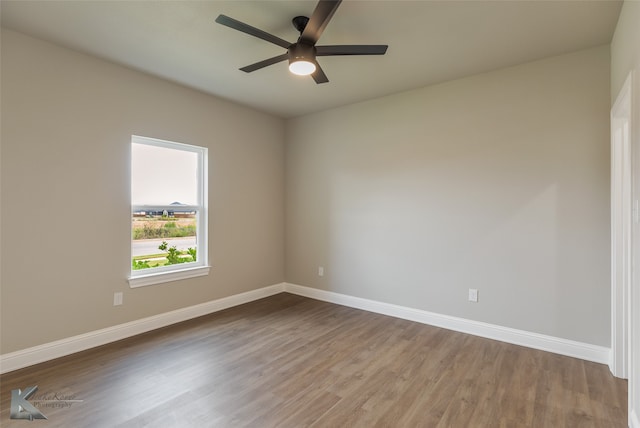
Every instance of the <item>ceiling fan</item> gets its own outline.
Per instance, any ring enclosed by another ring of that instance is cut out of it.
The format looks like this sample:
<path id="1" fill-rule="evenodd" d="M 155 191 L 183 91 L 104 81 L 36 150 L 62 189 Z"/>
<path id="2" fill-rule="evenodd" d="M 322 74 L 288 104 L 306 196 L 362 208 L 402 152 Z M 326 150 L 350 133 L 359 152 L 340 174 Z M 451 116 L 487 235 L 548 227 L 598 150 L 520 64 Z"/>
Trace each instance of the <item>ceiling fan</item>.
<path id="1" fill-rule="evenodd" d="M 294 44 L 276 36 L 224 15 L 219 15 L 215 21 L 221 24 L 285 48 L 288 52 L 241 68 L 242 71 L 249 73 L 285 60 L 289 60 L 289 69 L 292 73 L 302 75 L 311 75 L 317 84 L 329 82 L 328 78 L 316 60 L 316 56 L 363 55 L 385 55 L 388 45 L 337 45 L 315 46 L 342 0 L 320 0 L 310 18 L 303 16 L 297 16 L 292 19 L 293 26 L 301 33 L 298 39 Z"/>

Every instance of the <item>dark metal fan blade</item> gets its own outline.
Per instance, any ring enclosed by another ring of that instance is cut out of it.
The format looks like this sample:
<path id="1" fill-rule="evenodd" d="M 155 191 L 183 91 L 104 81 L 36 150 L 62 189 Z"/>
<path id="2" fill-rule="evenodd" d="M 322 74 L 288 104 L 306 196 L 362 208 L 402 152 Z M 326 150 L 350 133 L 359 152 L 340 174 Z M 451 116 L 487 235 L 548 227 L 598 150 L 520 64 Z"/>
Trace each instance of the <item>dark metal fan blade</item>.
<path id="1" fill-rule="evenodd" d="M 264 60 L 241 68 L 239 70 L 249 73 L 268 66 L 288 59 L 288 54 L 286 53 L 281 55 Z"/>
<path id="2" fill-rule="evenodd" d="M 215 22 L 264 40 L 282 47 L 286 49 L 292 44 L 285 40 L 237 20 L 224 15 L 220 15 L 216 18 Z"/>
<path id="3" fill-rule="evenodd" d="M 327 56 L 350 55 L 383 55 L 387 52 L 388 45 L 329 45 L 325 46 L 316 46 L 316 56 Z"/>
<path id="4" fill-rule="evenodd" d="M 317 62 L 315 63 L 316 67 L 316 68 L 315 72 L 311 75 L 314 80 L 317 84 L 325 83 L 329 82 L 329 81 L 326 75 L 318 63 Z"/>
<path id="5" fill-rule="evenodd" d="M 342 0 L 320 0 L 317 5 L 306 26 L 300 37 L 299 41 L 302 41 L 309 44 L 315 45 L 340 4 Z"/>

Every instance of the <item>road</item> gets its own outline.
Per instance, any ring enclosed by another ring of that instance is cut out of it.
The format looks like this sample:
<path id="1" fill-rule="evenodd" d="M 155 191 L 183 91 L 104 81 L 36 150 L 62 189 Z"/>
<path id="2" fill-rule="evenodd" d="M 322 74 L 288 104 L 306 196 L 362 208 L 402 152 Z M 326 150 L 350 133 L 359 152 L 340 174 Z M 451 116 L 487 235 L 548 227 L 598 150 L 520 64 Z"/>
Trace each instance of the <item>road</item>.
<path id="1" fill-rule="evenodd" d="M 163 253 L 158 248 L 162 241 L 167 241 L 169 247 L 176 246 L 178 250 L 185 250 L 190 247 L 195 248 L 196 246 L 196 237 L 187 237 L 185 238 L 171 238 L 157 239 L 135 240 L 133 241 L 132 250 L 132 255 L 134 256 L 156 254 Z"/>

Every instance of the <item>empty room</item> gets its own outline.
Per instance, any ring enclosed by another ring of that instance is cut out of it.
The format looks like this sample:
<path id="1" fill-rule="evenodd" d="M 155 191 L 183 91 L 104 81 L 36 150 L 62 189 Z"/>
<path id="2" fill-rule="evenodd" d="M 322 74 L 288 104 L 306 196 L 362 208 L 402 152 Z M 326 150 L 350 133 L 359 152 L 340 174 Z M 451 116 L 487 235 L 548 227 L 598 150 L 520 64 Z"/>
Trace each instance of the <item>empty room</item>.
<path id="1" fill-rule="evenodd" d="M 640 85 L 640 0 L 511 1 L 293 0 L 258 1 L 1 1 L 0 6 L 0 427 L 640 427 Z"/>

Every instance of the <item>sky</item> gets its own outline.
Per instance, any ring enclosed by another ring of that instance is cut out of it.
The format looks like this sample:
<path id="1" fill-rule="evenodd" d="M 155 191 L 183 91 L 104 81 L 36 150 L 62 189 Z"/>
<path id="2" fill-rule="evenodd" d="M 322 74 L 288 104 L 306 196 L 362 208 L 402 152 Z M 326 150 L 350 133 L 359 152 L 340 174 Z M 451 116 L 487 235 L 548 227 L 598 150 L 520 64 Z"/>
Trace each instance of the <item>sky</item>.
<path id="1" fill-rule="evenodd" d="M 197 153 L 142 144 L 132 143 L 132 205 L 166 205 L 176 202 L 187 204 L 197 204 Z"/>

